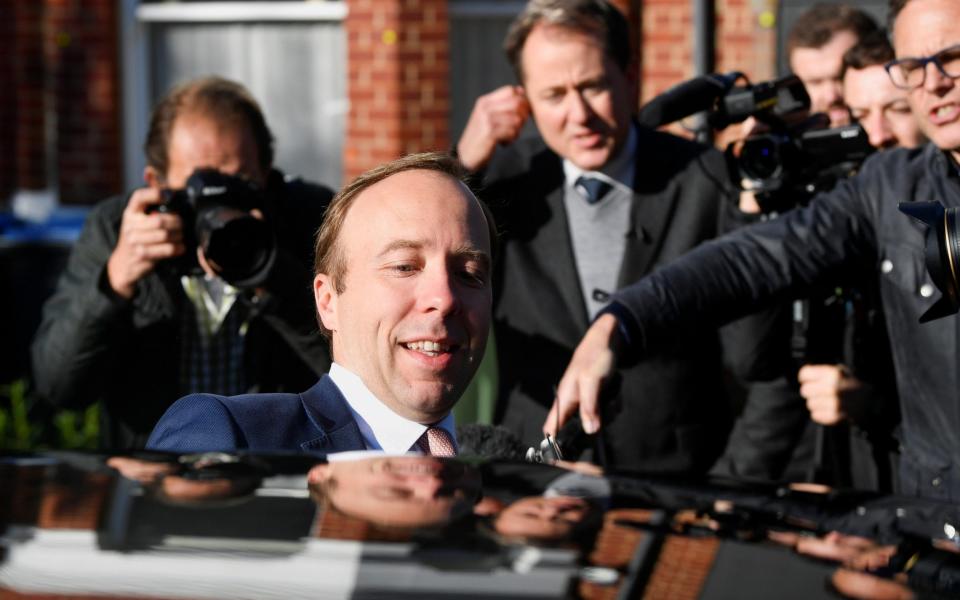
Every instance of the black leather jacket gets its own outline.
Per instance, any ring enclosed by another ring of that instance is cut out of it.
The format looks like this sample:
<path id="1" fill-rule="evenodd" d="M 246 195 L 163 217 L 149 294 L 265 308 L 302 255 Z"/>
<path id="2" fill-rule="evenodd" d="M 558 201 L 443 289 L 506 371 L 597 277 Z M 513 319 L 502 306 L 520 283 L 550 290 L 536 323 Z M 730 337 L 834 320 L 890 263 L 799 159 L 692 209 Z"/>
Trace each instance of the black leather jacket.
<path id="1" fill-rule="evenodd" d="M 879 279 L 880 292 L 895 366 L 898 392 L 901 400 L 903 445 L 900 478 L 903 493 L 960 501 L 960 389 L 958 385 L 958 318 L 953 316 L 921 325 L 918 318 L 941 297 L 924 266 L 924 228 L 898 211 L 898 202 L 939 200 L 946 206 L 960 207 L 960 182 L 953 161 L 932 144 L 917 149 L 888 151 L 870 158 L 858 174 L 805 206 L 770 222 L 748 227 L 704 245 L 615 296 L 631 338 L 631 349 L 638 355 L 679 334 L 735 318 L 758 307 L 799 292 L 824 277 L 842 277 L 845 269 L 869 270 Z"/>
<path id="2" fill-rule="evenodd" d="M 129 197 L 119 196 L 103 201 L 92 209 L 54 293 L 44 306 L 42 322 L 31 347 L 34 382 L 38 396 L 57 407 L 77 408 L 102 399 L 101 444 L 107 447 L 141 447 L 161 414 L 182 394 L 178 384 L 180 363 L 179 316 L 184 302 L 188 302 L 179 281 L 179 274 L 162 264 L 138 282 L 134 298 L 130 302 L 114 294 L 106 279 L 106 263 L 117 242 L 121 218 Z M 327 345 L 318 332 L 311 294 L 313 235 L 333 194 L 328 188 L 286 178 L 278 171 L 271 172 L 267 187 L 269 199 L 264 211 L 269 222 L 273 224 L 278 246 L 278 257 L 266 282 L 257 295 L 248 290 L 237 300 L 251 303 L 251 317 L 245 343 L 248 382 L 252 391 L 300 391 L 309 387 L 330 367 Z"/>

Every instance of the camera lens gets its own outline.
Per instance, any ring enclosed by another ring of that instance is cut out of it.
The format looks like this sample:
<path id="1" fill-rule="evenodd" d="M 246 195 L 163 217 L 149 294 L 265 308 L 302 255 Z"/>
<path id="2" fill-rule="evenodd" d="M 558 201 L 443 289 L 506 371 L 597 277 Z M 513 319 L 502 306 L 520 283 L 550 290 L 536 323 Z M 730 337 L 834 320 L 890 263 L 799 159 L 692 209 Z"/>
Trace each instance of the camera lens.
<path id="1" fill-rule="evenodd" d="M 216 206 L 201 212 L 197 219 L 197 237 L 205 257 L 221 278 L 237 287 L 248 287 L 262 283 L 265 279 L 275 259 L 275 242 L 273 233 L 267 223 L 254 217 L 250 213 L 223 206 Z"/>
<path id="2" fill-rule="evenodd" d="M 925 261 L 927 270 L 934 283 L 943 294 L 942 298 L 920 317 L 921 323 L 956 313 L 960 308 L 960 230 L 960 220 L 957 207 L 946 209 L 938 202 L 908 202 L 898 204 L 899 210 L 927 226 L 925 252 Z"/>
<path id="3" fill-rule="evenodd" d="M 779 141 L 772 136 L 759 136 L 745 141 L 739 158 L 740 171 L 748 178 L 753 180 L 764 181 L 771 179 L 777 176 L 781 170 L 782 160 Z"/>

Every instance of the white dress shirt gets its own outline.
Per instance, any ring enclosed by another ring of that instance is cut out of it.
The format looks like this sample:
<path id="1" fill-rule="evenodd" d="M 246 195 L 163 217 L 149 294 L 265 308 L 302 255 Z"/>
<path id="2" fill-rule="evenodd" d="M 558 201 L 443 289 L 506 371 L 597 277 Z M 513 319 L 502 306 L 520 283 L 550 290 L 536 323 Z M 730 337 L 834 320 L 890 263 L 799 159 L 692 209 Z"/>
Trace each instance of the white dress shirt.
<path id="1" fill-rule="evenodd" d="M 334 361 L 328 374 L 345 398 L 352 415 L 360 430 L 361 435 L 368 450 L 381 450 L 389 454 L 404 454 L 412 450 L 419 451 L 414 445 L 427 429 L 428 426 L 407 419 L 397 414 L 375 397 L 358 376 Z M 432 426 L 443 428 L 447 432 L 456 447 L 455 422 L 451 413 Z"/>

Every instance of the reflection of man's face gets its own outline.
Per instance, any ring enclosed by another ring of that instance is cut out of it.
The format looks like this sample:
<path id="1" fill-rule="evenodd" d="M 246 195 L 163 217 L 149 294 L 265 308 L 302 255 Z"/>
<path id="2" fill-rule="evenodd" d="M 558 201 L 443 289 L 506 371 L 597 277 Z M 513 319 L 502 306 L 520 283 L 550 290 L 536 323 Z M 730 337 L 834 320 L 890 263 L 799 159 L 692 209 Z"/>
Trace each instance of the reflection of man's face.
<path id="1" fill-rule="evenodd" d="M 818 48 L 798 47 L 791 51 L 789 59 L 791 70 L 803 83 L 810 97 L 812 113 L 821 112 L 829 115 L 831 128 L 849 124 L 849 116 L 843 96 L 841 77 L 843 55 L 858 42 L 857 36 L 852 31 L 839 31 L 824 45 Z"/>
<path id="2" fill-rule="evenodd" d="M 143 484 L 153 484 L 165 476 L 177 472 L 179 465 L 172 462 L 164 462 L 150 461 L 133 457 L 119 456 L 114 456 L 107 459 L 106 464 L 120 472 L 125 478 L 137 481 Z"/>
<path id="3" fill-rule="evenodd" d="M 441 525 L 469 513 L 480 488 L 480 478 L 475 470 L 457 461 L 439 459 L 434 457 L 403 456 L 399 457 L 383 457 L 331 463 L 315 466 L 308 475 L 308 482 L 321 487 L 330 503 L 343 513 L 382 525 L 409 527 Z"/>
<path id="4" fill-rule="evenodd" d="M 246 494 L 248 479 L 234 479 L 225 477 L 205 479 L 192 479 L 179 476 L 167 475 L 160 481 L 159 490 L 164 498 L 170 501 L 186 503 L 201 503 L 205 501 L 212 501 L 228 499 Z"/>
<path id="5" fill-rule="evenodd" d="M 538 129 L 549 147 L 555 152 L 585 170 L 599 170 L 618 154 L 627 137 L 634 99 L 632 86 L 625 73 L 607 54 L 601 41 L 586 34 L 551 25 L 537 25 L 530 33 L 524 44 L 521 55 L 524 88 Z"/>
<path id="6" fill-rule="evenodd" d="M 317 275 L 314 286 L 318 311 L 325 326 L 332 331 L 333 356 L 338 363 L 356 374 L 379 400 L 403 418 L 426 424 L 445 418 L 471 379 L 483 355 L 491 315 L 491 246 L 486 219 L 477 200 L 462 183 L 447 174 L 426 170 L 412 170 L 394 174 L 359 193 L 348 210 L 337 243 L 347 266 L 340 293 L 327 274 Z"/>
<path id="7" fill-rule="evenodd" d="M 861 69 L 847 68 L 843 80 L 843 97 L 849 107 L 853 120 L 860 123 L 868 135 L 870 144 L 880 150 L 899 146 L 910 148 L 915 147 L 923 143 L 925 139 L 910 109 L 906 91 L 895 87 L 882 65 L 874 65 Z"/>
<path id="8" fill-rule="evenodd" d="M 576 526 L 583 521 L 589 509 L 589 504 L 585 499 L 570 497 L 550 497 L 533 496 L 518 500 L 506 507 L 495 519 L 494 525 L 497 532 L 505 536 L 557 541 L 569 539 Z"/>

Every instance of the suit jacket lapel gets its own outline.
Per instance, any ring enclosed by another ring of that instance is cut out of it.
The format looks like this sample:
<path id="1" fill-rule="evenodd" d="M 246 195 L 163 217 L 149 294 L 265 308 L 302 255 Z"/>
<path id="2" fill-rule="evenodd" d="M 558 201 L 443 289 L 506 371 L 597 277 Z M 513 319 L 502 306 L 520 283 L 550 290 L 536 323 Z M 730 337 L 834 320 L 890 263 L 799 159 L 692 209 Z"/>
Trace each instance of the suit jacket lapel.
<path id="1" fill-rule="evenodd" d="M 359 428 L 353 418 L 341 392 L 328 376 L 324 375 L 314 386 L 300 395 L 305 411 L 319 435 L 314 438 L 308 439 L 300 444 L 301 449 L 306 451 L 331 453 L 352 450 L 365 450 L 365 446 Z"/>
<path id="2" fill-rule="evenodd" d="M 652 148 L 648 130 L 638 126 L 638 139 L 635 163 L 633 204 L 631 210 L 631 226 L 627 233 L 625 252 L 619 276 L 618 289 L 638 280 L 650 271 L 657 257 L 677 200 L 676 188 L 667 184 L 670 179 L 665 179 L 666 172 L 657 165 L 656 148 Z"/>
<path id="3" fill-rule="evenodd" d="M 541 235 L 543 247 L 548 253 L 543 259 L 543 268 L 557 284 L 557 288 L 563 297 L 564 302 L 569 308 L 568 312 L 573 318 L 576 331 L 585 331 L 587 327 L 587 312 L 569 231 L 568 218 L 564 204 L 564 188 L 565 180 L 561 167 L 557 184 L 547 195 L 545 199 L 552 216 L 544 226 Z"/>

